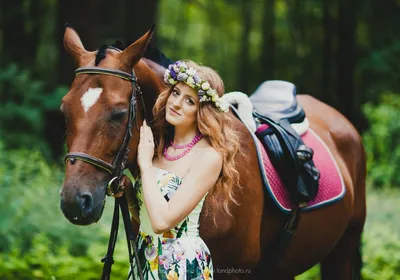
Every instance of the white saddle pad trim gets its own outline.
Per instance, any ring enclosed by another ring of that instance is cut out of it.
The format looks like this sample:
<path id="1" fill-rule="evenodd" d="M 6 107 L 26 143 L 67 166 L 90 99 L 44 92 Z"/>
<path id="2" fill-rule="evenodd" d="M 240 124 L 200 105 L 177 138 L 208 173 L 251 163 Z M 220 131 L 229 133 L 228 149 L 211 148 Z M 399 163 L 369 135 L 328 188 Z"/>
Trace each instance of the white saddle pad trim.
<path id="1" fill-rule="evenodd" d="M 226 94 L 222 96 L 222 99 L 230 104 L 238 104 L 238 112 L 241 118 L 247 127 L 254 133 L 257 129 L 257 125 L 253 118 L 252 114 L 253 110 L 253 105 L 251 101 L 248 96 L 244 93 L 239 91 L 233 91 Z M 292 128 L 301 136 L 308 130 L 309 126 L 309 122 L 306 117 L 303 122 L 291 124 Z M 272 81 L 267 81 L 270 82 Z M 289 82 L 284 82 L 287 83 Z"/>

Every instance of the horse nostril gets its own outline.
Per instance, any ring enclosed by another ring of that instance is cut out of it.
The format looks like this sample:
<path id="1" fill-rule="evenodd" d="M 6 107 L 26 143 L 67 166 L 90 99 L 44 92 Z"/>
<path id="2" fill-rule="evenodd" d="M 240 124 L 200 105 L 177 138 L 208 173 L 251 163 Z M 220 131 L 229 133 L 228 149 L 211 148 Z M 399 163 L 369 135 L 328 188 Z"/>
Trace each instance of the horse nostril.
<path id="1" fill-rule="evenodd" d="M 82 216 L 85 217 L 89 216 L 91 213 L 93 209 L 93 199 L 91 194 L 89 193 L 84 193 L 86 194 L 82 194 L 81 198 Z"/>

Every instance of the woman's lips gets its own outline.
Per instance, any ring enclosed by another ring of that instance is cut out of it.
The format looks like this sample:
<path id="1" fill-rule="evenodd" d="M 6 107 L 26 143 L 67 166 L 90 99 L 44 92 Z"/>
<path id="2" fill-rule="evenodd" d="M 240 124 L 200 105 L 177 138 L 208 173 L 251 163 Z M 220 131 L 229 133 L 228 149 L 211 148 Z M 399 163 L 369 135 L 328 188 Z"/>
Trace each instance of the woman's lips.
<path id="1" fill-rule="evenodd" d="M 173 114 L 180 115 L 180 114 L 171 108 L 170 109 Z"/>

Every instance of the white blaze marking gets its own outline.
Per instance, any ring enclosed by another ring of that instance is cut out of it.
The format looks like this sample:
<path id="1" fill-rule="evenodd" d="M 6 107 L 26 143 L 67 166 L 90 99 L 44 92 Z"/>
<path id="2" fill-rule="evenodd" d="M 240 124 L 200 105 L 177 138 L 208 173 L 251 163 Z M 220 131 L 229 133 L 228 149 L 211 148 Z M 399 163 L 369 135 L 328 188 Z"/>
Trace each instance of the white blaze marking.
<path id="1" fill-rule="evenodd" d="M 97 101 L 101 94 L 103 90 L 102 88 L 89 88 L 83 95 L 81 98 L 81 102 L 85 112 L 87 112 Z"/>

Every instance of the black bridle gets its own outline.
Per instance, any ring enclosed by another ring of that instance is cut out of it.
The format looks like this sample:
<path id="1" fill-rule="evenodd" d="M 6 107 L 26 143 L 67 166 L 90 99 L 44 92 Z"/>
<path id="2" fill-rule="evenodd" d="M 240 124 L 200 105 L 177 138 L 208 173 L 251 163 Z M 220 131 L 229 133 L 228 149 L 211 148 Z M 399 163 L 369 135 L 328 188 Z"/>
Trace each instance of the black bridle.
<path id="1" fill-rule="evenodd" d="M 76 76 L 83 74 L 98 74 L 114 76 L 132 82 L 132 94 L 130 99 L 128 121 L 126 132 L 122 143 L 116 156 L 111 164 L 101 159 L 82 152 L 72 152 L 65 155 L 65 162 L 71 161 L 72 164 L 78 159 L 93 165 L 106 171 L 111 174 L 112 178 L 109 182 L 106 191 L 107 195 L 112 195 L 118 191 L 119 184 L 128 159 L 129 149 L 129 143 L 132 136 L 132 129 L 134 121 L 136 117 L 136 112 L 137 102 L 136 97 L 137 93 L 141 97 L 142 105 L 144 105 L 143 95 L 137 83 L 137 79 L 134 73 L 130 74 L 120 71 L 97 67 L 86 67 L 82 68 L 78 68 L 75 72 Z"/>
<path id="2" fill-rule="evenodd" d="M 106 194 L 110 196 L 119 192 L 124 169 L 126 168 L 129 152 L 129 144 L 132 137 L 132 129 L 136 118 L 137 108 L 137 103 L 136 96 L 139 95 L 143 111 L 143 115 L 148 123 L 142 91 L 139 86 L 134 71 L 130 74 L 122 71 L 98 67 L 85 67 L 76 69 L 75 75 L 90 74 L 97 74 L 113 76 L 132 82 L 132 92 L 129 104 L 128 122 L 125 135 L 122 143 L 117 154 L 112 163 L 109 163 L 99 158 L 82 152 L 75 152 L 67 153 L 64 159 L 66 163 L 70 161 L 73 165 L 77 159 L 90 164 L 110 173 L 112 178 L 108 183 L 106 189 Z M 104 264 L 102 276 L 102 280 L 110 279 L 111 267 L 114 262 L 113 258 L 113 254 L 118 233 L 119 215 L 119 208 L 121 208 L 127 238 L 129 258 L 132 276 L 133 274 L 133 258 L 135 258 L 136 265 L 138 269 L 138 273 L 141 280 L 143 279 L 142 272 L 137 254 L 137 250 L 125 194 L 121 198 L 116 198 L 108 248 L 106 256 L 102 260 Z M 132 247 L 134 252 L 132 254 Z M 131 277 L 129 273 L 128 278 Z"/>

